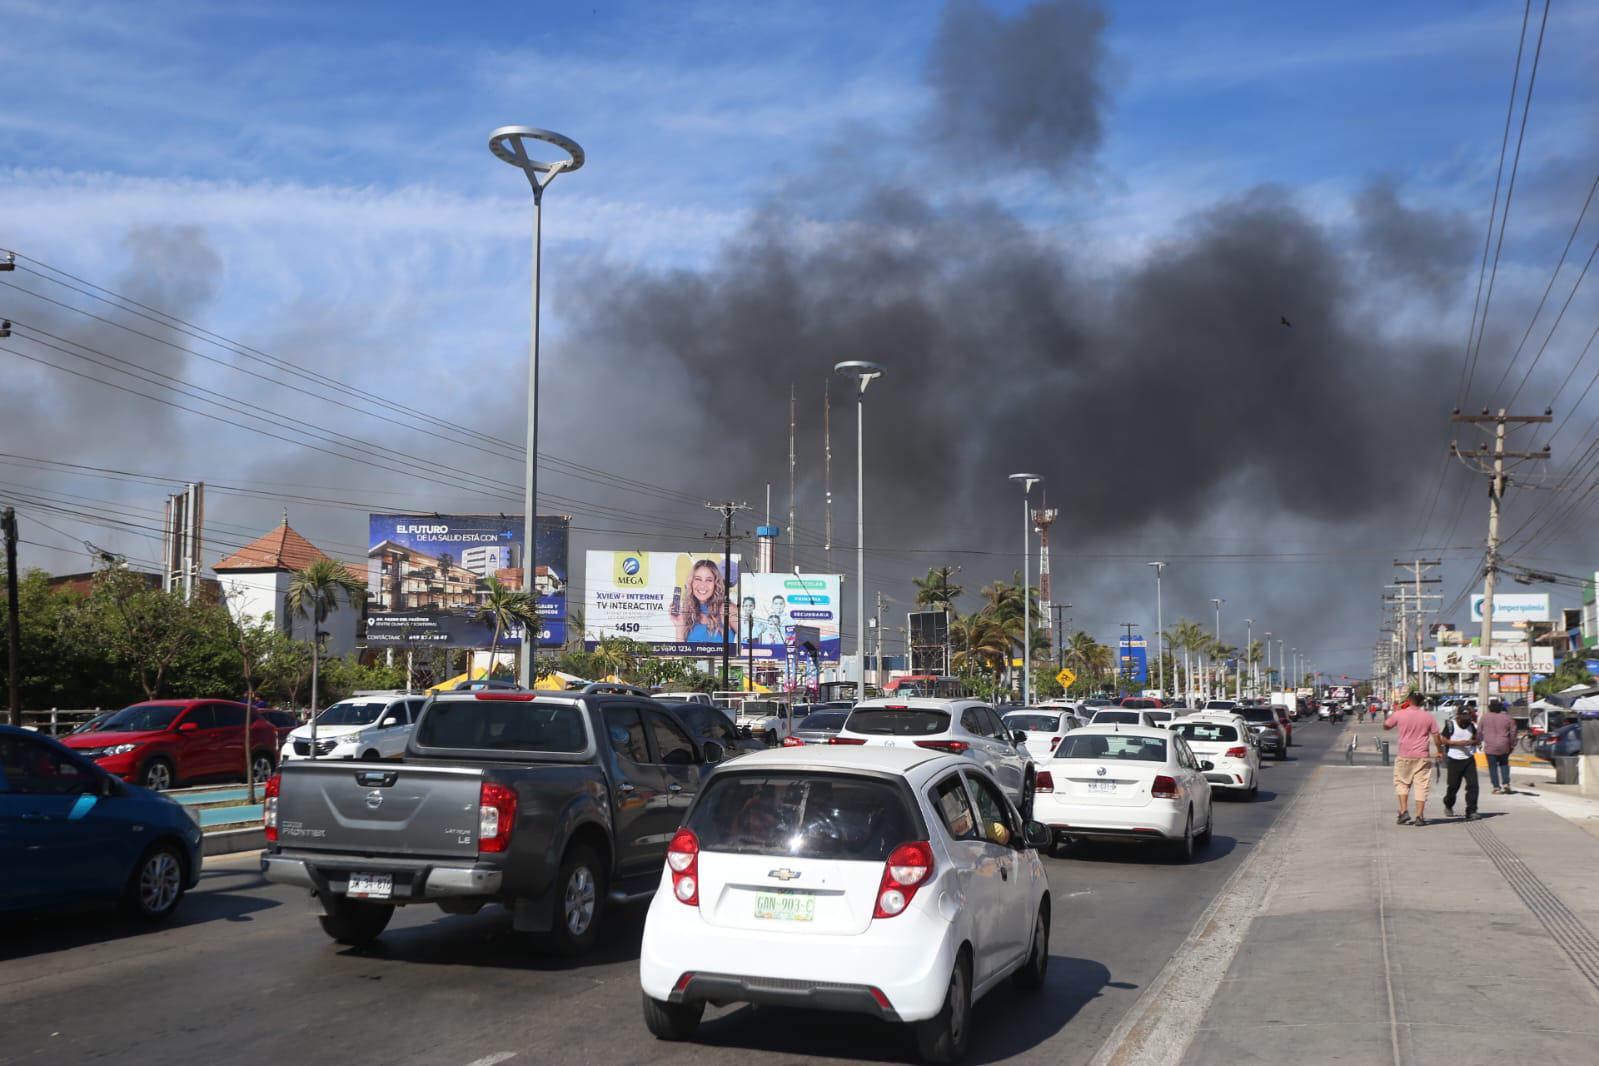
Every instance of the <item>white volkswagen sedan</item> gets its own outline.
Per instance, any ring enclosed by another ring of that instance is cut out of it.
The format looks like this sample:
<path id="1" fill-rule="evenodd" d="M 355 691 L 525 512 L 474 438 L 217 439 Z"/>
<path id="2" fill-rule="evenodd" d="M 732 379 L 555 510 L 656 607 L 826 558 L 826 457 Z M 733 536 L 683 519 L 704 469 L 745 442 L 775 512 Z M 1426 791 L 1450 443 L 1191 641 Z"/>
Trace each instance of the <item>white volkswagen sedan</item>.
<path id="1" fill-rule="evenodd" d="M 1205 776 L 1209 766 L 1194 755 L 1183 738 L 1163 728 L 1143 726 L 1093 725 L 1069 733 L 1057 747 L 1053 758 L 1039 765 L 1033 817 L 1051 827 L 1057 846 L 1092 839 L 1163 843 L 1180 862 L 1192 858 L 1196 842 L 1209 842 L 1213 826 L 1211 787 Z"/>
<path id="2" fill-rule="evenodd" d="M 709 776 L 668 849 L 666 866 L 649 910 L 639 957 L 644 1019 L 651 1032 L 664 1041 L 691 1038 L 707 1003 L 748 1002 L 861 1013 L 913 1026 L 923 1058 L 951 1062 L 966 1050 L 973 1003 L 1009 978 L 1028 991 L 1042 987 L 1048 961 L 1050 898 L 1046 873 L 1034 848 L 1050 838 L 1045 826 L 1024 822 L 991 776 L 965 758 L 915 746 L 807 746 L 754 753 L 719 767 Z"/>
<path id="3" fill-rule="evenodd" d="M 960 756 L 984 768 L 999 784 L 1023 813 L 1029 815 L 1036 756 L 1029 754 L 1019 731 L 1008 731 L 991 705 L 972 699 L 890 697 L 863 701 L 855 705 L 840 732 L 828 742 L 835 745 L 913 746 Z"/>
<path id="4" fill-rule="evenodd" d="M 1212 764 L 1205 776 L 1215 789 L 1222 789 L 1242 794 L 1246 799 L 1253 800 L 1257 795 L 1260 772 L 1260 752 L 1250 735 L 1246 720 L 1230 712 L 1201 712 L 1174 719 L 1169 728 L 1174 734 L 1181 736 L 1197 759 Z"/>

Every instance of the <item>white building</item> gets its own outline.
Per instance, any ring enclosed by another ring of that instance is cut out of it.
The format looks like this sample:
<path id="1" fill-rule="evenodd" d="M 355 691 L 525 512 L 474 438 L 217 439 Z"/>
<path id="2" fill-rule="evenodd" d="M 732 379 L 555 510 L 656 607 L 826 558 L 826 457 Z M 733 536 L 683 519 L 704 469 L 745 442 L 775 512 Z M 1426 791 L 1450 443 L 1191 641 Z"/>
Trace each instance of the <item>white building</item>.
<path id="1" fill-rule="evenodd" d="M 216 563 L 213 568 L 217 572 L 225 605 L 236 620 L 259 620 L 270 613 L 276 628 L 299 640 L 311 640 L 314 620 L 287 610 L 286 597 L 294 573 L 319 560 L 330 558 L 285 523 Z M 352 605 L 342 593 L 338 593 L 338 608 L 330 613 L 321 628 L 327 634 L 323 646 L 325 654 L 336 658 L 354 650 L 361 613 L 360 605 Z M 367 579 L 365 571 L 348 568 L 352 576 L 364 584 Z"/>

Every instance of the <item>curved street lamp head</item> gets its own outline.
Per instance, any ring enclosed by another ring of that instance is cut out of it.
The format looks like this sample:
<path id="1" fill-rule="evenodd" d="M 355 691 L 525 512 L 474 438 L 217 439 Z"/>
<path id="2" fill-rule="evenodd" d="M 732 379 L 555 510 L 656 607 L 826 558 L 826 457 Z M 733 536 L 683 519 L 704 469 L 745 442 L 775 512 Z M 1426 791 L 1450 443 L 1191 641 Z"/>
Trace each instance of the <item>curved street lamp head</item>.
<path id="1" fill-rule="evenodd" d="M 1029 493 L 1034 484 L 1040 483 L 1044 480 L 1041 476 L 1029 473 L 1015 473 L 1009 476 L 1009 480 L 1022 484 L 1025 493 Z"/>
<path id="2" fill-rule="evenodd" d="M 1163 561 L 1152 561 L 1145 564 L 1156 568 L 1157 576 L 1162 572 L 1167 563 Z"/>
<path id="3" fill-rule="evenodd" d="M 489 140 L 489 148 L 497 158 L 522 170 L 527 177 L 536 197 L 543 189 L 559 172 L 580 170 L 585 161 L 585 152 L 575 141 L 557 132 L 528 126 L 505 126 L 492 131 Z M 531 157 L 527 148 L 527 141 L 538 141 L 555 147 L 567 153 L 568 159 L 549 162 Z"/>
<path id="4" fill-rule="evenodd" d="M 871 380 L 886 373 L 883 366 L 871 361 L 852 360 L 835 363 L 834 372 L 845 377 L 855 378 L 858 383 L 858 395 L 863 395 Z"/>

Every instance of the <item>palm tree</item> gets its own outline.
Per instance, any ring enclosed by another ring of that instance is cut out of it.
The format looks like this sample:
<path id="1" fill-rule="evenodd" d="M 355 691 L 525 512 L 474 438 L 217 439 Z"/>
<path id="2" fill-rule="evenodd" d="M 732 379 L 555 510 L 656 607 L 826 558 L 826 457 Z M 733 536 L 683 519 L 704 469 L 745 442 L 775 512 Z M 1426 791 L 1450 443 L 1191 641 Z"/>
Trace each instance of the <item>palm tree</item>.
<path id="1" fill-rule="evenodd" d="M 953 610 L 953 601 L 964 593 L 963 587 L 951 583 L 951 579 L 956 569 L 947 565 L 929 569 L 925 578 L 912 578 L 916 590 L 915 603 L 919 608 Z"/>
<path id="2" fill-rule="evenodd" d="M 1185 697 L 1194 692 L 1193 669 L 1190 653 L 1202 647 L 1205 639 L 1204 632 L 1198 624 L 1184 618 L 1167 632 L 1166 638 L 1171 647 L 1182 649 L 1184 655 L 1183 670 L 1184 686 L 1181 691 Z"/>
<path id="3" fill-rule="evenodd" d="M 320 628 L 331 612 L 339 608 L 339 594 L 343 592 L 345 601 L 349 606 L 358 606 L 364 602 L 367 592 L 365 583 L 341 564 L 331 559 L 323 558 L 315 561 L 292 575 L 285 597 L 285 606 L 288 611 L 313 619 L 311 691 L 310 712 L 312 751 L 315 755 Z"/>
<path id="4" fill-rule="evenodd" d="M 516 624 L 524 625 L 524 652 L 536 630 L 537 622 L 537 606 L 527 594 L 512 589 L 491 575 L 485 581 L 488 595 L 477 611 L 478 619 L 493 623 L 494 631 L 492 640 L 489 671 L 491 675 L 497 659 L 497 650 L 503 631 Z"/>

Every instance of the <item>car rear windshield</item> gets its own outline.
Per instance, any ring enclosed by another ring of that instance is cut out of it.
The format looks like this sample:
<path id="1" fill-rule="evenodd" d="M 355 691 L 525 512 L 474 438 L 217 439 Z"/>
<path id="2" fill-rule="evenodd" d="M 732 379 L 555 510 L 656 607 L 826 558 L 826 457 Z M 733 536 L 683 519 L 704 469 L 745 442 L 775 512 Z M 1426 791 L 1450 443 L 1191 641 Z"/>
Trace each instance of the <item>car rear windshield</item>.
<path id="1" fill-rule="evenodd" d="M 453 699 L 435 701 L 423 716 L 417 729 L 416 744 L 425 748 L 496 751 L 575 753 L 584 751 L 588 744 L 582 709 L 573 704 L 539 701 L 528 702 L 496 700 Z"/>
<path id="2" fill-rule="evenodd" d="M 851 775 L 814 773 L 770 774 L 745 773 L 714 776 L 685 824 L 696 833 L 702 851 L 822 858 L 882 862 L 899 843 L 925 838 L 900 789 L 893 782 Z"/>
<path id="3" fill-rule="evenodd" d="M 1165 722 L 1169 721 L 1174 717 L 1173 712 L 1161 709 L 1153 709 L 1145 712 L 1153 722 Z"/>
<path id="4" fill-rule="evenodd" d="M 139 732 L 167 729 L 183 710 L 183 706 L 137 704 L 117 712 L 98 727 L 98 731 L 109 732 Z"/>
<path id="5" fill-rule="evenodd" d="M 1271 723 L 1277 721 L 1277 717 L 1271 708 L 1248 707 L 1237 710 L 1246 721 Z"/>
<path id="6" fill-rule="evenodd" d="M 935 735 L 949 730 L 950 715 L 943 710 L 902 707 L 856 708 L 849 716 L 846 727 L 849 731 L 871 735 L 910 736 Z"/>
<path id="7" fill-rule="evenodd" d="M 1093 720 L 1094 724 L 1142 724 L 1143 719 L 1140 713 L 1136 711 L 1098 711 L 1094 716 Z"/>
<path id="8" fill-rule="evenodd" d="M 1237 728 L 1229 724 L 1193 722 L 1194 723 L 1178 723 L 1172 727 L 1175 732 L 1189 742 L 1231 742 L 1239 739 Z"/>
<path id="9" fill-rule="evenodd" d="M 848 712 L 838 711 L 815 712 L 805 717 L 799 724 L 798 729 L 813 731 L 836 731 L 842 729 L 844 723 L 848 717 Z"/>
<path id="10" fill-rule="evenodd" d="M 1060 726 L 1060 716 L 1048 714 L 1012 714 L 1005 717 L 1003 721 L 1007 729 L 1035 732 L 1055 732 Z"/>
<path id="11" fill-rule="evenodd" d="M 1166 759 L 1166 743 L 1165 739 L 1117 734 L 1095 734 L 1067 733 L 1055 753 L 1055 759 L 1126 760 L 1164 763 Z"/>

